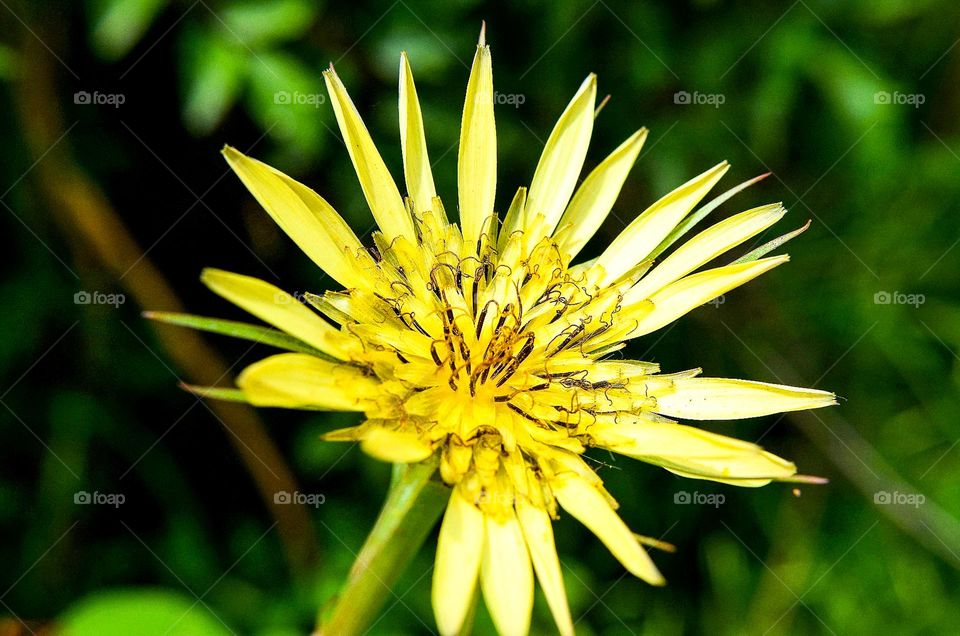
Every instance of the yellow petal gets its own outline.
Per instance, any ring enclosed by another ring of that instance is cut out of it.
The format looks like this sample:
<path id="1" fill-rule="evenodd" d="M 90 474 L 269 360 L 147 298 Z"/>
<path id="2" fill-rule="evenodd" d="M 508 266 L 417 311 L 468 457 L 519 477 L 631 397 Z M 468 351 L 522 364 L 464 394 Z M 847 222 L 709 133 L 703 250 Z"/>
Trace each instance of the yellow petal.
<path id="1" fill-rule="evenodd" d="M 517 501 L 516 509 L 523 533 L 540 586 L 551 610 L 559 632 L 563 636 L 573 636 L 574 630 L 562 577 L 562 572 L 555 545 L 551 519 L 545 510 L 522 499 Z"/>
<path id="2" fill-rule="evenodd" d="M 753 487 L 765 485 L 774 479 L 788 479 L 797 473 L 794 464 L 771 453 L 754 444 L 695 428 L 667 422 L 640 421 L 633 423 L 620 423 L 606 430 L 594 430 L 598 443 L 609 450 L 643 461 L 661 466 L 683 476 Z"/>
<path id="3" fill-rule="evenodd" d="M 357 255 L 362 253 L 362 245 L 348 225 L 332 207 L 314 191 L 267 165 L 244 155 L 232 147 L 226 146 L 222 152 L 229 165 L 262 206 L 287 235 L 321 268 L 344 287 L 356 287 L 363 286 L 365 278 L 363 271 L 357 266 Z"/>
<path id="4" fill-rule="evenodd" d="M 388 243 L 401 235 L 413 240 L 415 236 L 412 220 L 405 207 L 398 189 L 349 95 L 333 68 L 323 73 L 332 106 L 352 162 L 357 173 L 362 190 L 374 217 Z"/>
<path id="5" fill-rule="evenodd" d="M 667 285 L 677 280 L 771 226 L 781 219 L 787 211 L 779 204 L 772 204 L 752 209 L 733 216 L 703 231 L 676 250 L 625 294 L 625 302 L 643 299 Z"/>
<path id="6" fill-rule="evenodd" d="M 658 291 L 635 306 L 642 307 L 648 301 L 654 304 L 653 311 L 641 313 L 636 324 L 627 337 L 632 338 L 647 334 L 666 325 L 695 308 L 747 282 L 771 269 L 788 261 L 788 255 L 782 255 L 759 260 L 749 263 L 724 266 L 688 276 Z M 621 318 L 629 315 L 632 305 L 626 305 Z"/>
<path id="7" fill-rule="evenodd" d="M 201 274 L 201 281 L 215 293 L 260 319 L 336 358 L 346 359 L 350 343 L 340 331 L 288 293 L 266 282 L 256 278 L 207 267 Z"/>
<path id="8" fill-rule="evenodd" d="M 488 514 L 485 518 L 486 535 L 481 570 L 481 584 L 485 602 L 498 633 L 510 636 L 522 636 L 528 633 L 533 603 L 533 575 L 529 553 L 519 523 L 513 514 L 505 520 L 499 520 Z"/>
<path id="9" fill-rule="evenodd" d="M 547 233 L 552 232 L 568 203 L 577 183 L 587 152 L 592 132 L 597 87 L 595 74 L 590 74 L 582 84 L 559 119 L 546 143 L 533 177 L 526 203 L 526 218 L 530 219 L 539 213 L 545 216 Z M 532 245 L 540 238 L 535 236 Z"/>
<path id="10" fill-rule="evenodd" d="M 646 128 L 641 128 L 617 148 L 592 171 L 577 190 L 557 227 L 572 226 L 561 242 L 560 248 L 571 259 L 576 256 L 598 229 L 612 209 L 630 170 L 634 164 L 647 136 L 648 132 Z"/>
<path id="11" fill-rule="evenodd" d="M 563 477 L 550 484 L 555 496 L 563 508 L 595 534 L 628 571 L 652 585 L 662 585 L 666 582 L 644 549 L 630 530 L 599 491 L 595 487 L 578 477 Z"/>
<path id="12" fill-rule="evenodd" d="M 489 217 L 493 214 L 496 185 L 496 133 L 494 115 L 492 63 L 489 45 L 480 44 L 477 49 L 468 84 L 462 119 L 458 161 L 458 188 L 461 228 L 465 246 L 470 251 L 474 251 L 478 240 Z"/>
<path id="13" fill-rule="evenodd" d="M 504 218 L 503 224 L 498 237 L 498 252 L 503 255 L 511 236 L 515 231 L 523 229 L 523 218 L 527 192 L 527 188 L 523 187 L 519 187 L 512 201 Z"/>
<path id="14" fill-rule="evenodd" d="M 455 635 L 459 633 L 472 602 L 479 572 L 484 543 L 484 516 L 479 509 L 462 496 L 458 488 L 453 488 L 439 533 L 432 587 L 432 603 L 439 632 L 442 636 Z"/>
<path id="15" fill-rule="evenodd" d="M 730 166 L 726 161 L 696 177 L 657 201 L 632 222 L 610 245 L 598 259 L 596 263 L 604 269 L 605 276 L 601 283 L 606 284 L 616 281 L 625 273 L 648 256 L 687 214 L 691 211 L 719 180 Z"/>
<path id="16" fill-rule="evenodd" d="M 428 156 L 421 110 L 412 73 L 405 51 L 401 55 L 399 89 L 399 97 L 400 129 L 405 178 L 408 194 L 413 200 L 416 213 L 421 214 L 432 209 L 436 192 Z"/>
<path id="17" fill-rule="evenodd" d="M 656 411 L 667 416 L 697 420 L 730 420 L 757 417 L 784 412 L 820 408 L 836 404 L 835 394 L 824 391 L 751 381 L 720 378 L 681 378 L 674 381 L 675 392 L 657 398 Z"/>
<path id="18" fill-rule="evenodd" d="M 379 394 L 380 388 L 378 381 L 364 374 L 355 367 L 331 362 L 306 354 L 289 353 L 271 356 L 248 367 L 238 376 L 237 383 L 251 404 L 259 406 L 352 411 L 364 411 Z"/>
<path id="19" fill-rule="evenodd" d="M 389 430 L 378 426 L 370 428 L 362 437 L 361 448 L 368 454 L 383 461 L 394 463 L 413 463 L 422 461 L 433 455 L 433 447 L 418 435 L 411 432 Z"/>

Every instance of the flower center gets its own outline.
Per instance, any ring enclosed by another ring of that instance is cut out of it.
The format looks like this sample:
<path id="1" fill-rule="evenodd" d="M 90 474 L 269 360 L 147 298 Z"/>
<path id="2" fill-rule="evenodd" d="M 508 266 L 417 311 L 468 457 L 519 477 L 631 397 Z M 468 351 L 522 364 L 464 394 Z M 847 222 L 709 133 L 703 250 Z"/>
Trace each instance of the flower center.
<path id="1" fill-rule="evenodd" d="M 512 377 L 526 358 L 533 352 L 535 337 L 532 332 L 524 333 L 521 321 L 521 312 L 514 303 L 509 303 L 500 311 L 496 313 L 496 301 L 490 300 L 479 312 L 475 324 L 472 349 L 456 320 L 453 307 L 449 304 L 440 312 L 443 319 L 443 338 L 432 342 L 431 357 L 438 367 L 448 367 L 450 371 L 448 382 L 451 389 L 456 391 L 465 386 L 471 397 L 476 397 L 478 385 L 490 383 L 499 388 Z M 493 325 L 492 334 L 484 344 L 482 337 L 488 319 Z"/>

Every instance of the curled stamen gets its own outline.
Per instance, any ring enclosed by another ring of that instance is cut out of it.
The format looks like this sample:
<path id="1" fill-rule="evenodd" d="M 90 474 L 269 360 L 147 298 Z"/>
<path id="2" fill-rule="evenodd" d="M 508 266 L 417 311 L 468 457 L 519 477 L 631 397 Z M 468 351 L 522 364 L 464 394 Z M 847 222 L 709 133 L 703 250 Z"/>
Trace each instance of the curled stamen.
<path id="1" fill-rule="evenodd" d="M 431 344 L 430 350 L 431 356 L 435 363 L 438 367 L 442 367 L 444 363 L 437 353 L 436 350 L 436 345 L 444 345 L 446 341 L 442 340 L 434 340 Z"/>
<path id="2" fill-rule="evenodd" d="M 518 407 L 511 403 L 507 402 L 507 407 L 521 416 L 530 421 L 540 428 L 548 430 L 551 428 L 549 426 L 539 419 L 527 413 Z"/>

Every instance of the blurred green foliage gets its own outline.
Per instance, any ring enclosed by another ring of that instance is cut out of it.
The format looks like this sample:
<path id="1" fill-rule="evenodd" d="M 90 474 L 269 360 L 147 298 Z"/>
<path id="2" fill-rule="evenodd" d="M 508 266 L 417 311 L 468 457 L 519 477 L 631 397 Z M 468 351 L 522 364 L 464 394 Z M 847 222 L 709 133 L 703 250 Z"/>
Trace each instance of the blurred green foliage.
<path id="1" fill-rule="evenodd" d="M 642 156 L 594 251 L 653 199 L 725 157 L 734 164 L 730 184 L 772 169 L 775 175 L 722 207 L 717 217 L 781 198 L 792 212 L 787 230 L 813 218 L 812 229 L 789 245 L 794 262 L 628 350 L 673 371 L 701 365 L 707 373 L 815 385 L 844 397 L 836 412 L 715 426 L 796 460 L 803 472 L 831 477 L 829 486 L 743 490 L 677 479 L 649 467 L 598 453 L 597 467 L 634 530 L 677 544 L 677 554 L 655 554 L 671 585 L 655 590 L 632 579 L 579 525 L 564 517 L 555 528 L 573 612 L 581 634 L 952 633 L 960 623 L 958 354 L 960 343 L 960 128 L 960 13 L 954 1 L 644 2 L 380 2 L 99 0 L 4 3 L 0 25 L 1 250 L 6 264 L 0 287 L 0 487 L 1 633 L 130 634 L 298 634 L 310 630 L 318 607 L 334 595 L 378 512 L 390 470 L 351 448 L 318 442 L 318 434 L 354 421 L 344 414 L 261 413 L 304 491 L 325 494 L 325 504 L 310 511 L 320 555 L 316 569 L 293 575 L 267 509 L 212 412 L 175 387 L 179 375 L 131 299 L 119 306 L 74 304 L 77 290 L 119 293 L 129 281 L 108 272 L 54 221 L 56 210 L 38 193 L 44 153 L 30 151 L 23 133 L 34 114 L 17 108 L 28 42 L 40 38 L 55 70 L 66 132 L 62 140 L 192 312 L 233 317 L 241 314 L 203 291 L 195 278 L 207 264 L 262 276 L 292 290 L 318 291 L 330 285 L 259 210 L 217 155 L 222 143 L 231 143 L 318 188 L 362 233 L 372 225 L 324 94 L 320 71 L 335 62 L 396 176 L 400 176 L 395 76 L 401 48 L 409 52 L 418 83 L 438 190 L 455 202 L 456 142 L 469 62 L 481 19 L 487 20 L 498 92 L 525 95 L 523 104 L 498 106 L 500 207 L 530 178 L 545 137 L 584 75 L 595 70 L 612 100 L 597 121 L 591 166 L 642 124 L 653 131 Z M 429 602 L 431 538 L 396 589 L 373 633 L 428 633 L 433 625 Z M 263 352 L 215 339 L 225 358 L 238 369 Z M 679 491 L 724 494 L 720 507 L 675 505 Z M 74 503 L 78 492 L 124 494 L 118 507 Z M 77 103 L 78 91 L 125 95 L 121 106 Z M 883 492 L 925 496 L 917 507 L 882 504 Z M 552 631 L 542 596 L 535 609 L 535 632 Z M 711 103 L 677 103 L 678 92 L 714 97 Z M 480 610 L 475 634 L 492 634 L 490 619 Z M 898 303 L 896 293 L 923 295 L 924 303 Z"/>

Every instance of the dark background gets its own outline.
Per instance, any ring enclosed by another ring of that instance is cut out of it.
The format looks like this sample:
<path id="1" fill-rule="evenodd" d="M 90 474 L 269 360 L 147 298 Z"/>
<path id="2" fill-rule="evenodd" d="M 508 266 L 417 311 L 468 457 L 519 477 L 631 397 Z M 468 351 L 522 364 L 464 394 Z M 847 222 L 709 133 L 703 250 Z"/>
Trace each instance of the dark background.
<path id="1" fill-rule="evenodd" d="M 660 590 L 635 581 L 583 528 L 565 517 L 555 527 L 573 614 L 581 634 L 950 633 L 960 622 L 960 456 L 957 388 L 960 339 L 960 123 L 960 10 L 952 0 L 819 2 L 514 2 L 383 2 L 96 0 L 77 2 L 0 1 L 0 259 L 0 530 L 0 633 L 297 635 L 311 629 L 317 609 L 334 594 L 379 511 L 390 469 L 346 446 L 321 443 L 318 434 L 349 423 L 354 416 L 252 410 L 197 401 L 176 383 L 222 381 L 269 350 L 149 324 L 142 309 L 176 309 L 237 319 L 242 313 L 202 289 L 197 276 L 205 265 L 261 276 L 291 291 L 321 291 L 330 283 L 269 220 L 226 167 L 218 149 L 228 142 L 318 189 L 361 233 L 372 225 L 322 87 L 321 70 L 334 61 L 396 177 L 401 177 L 396 94 L 399 50 L 408 51 L 416 75 L 438 190 L 454 210 L 457 133 L 470 60 L 482 18 L 493 50 L 496 91 L 521 98 L 498 106 L 500 210 L 529 178 L 554 121 L 587 72 L 599 73 L 600 94 L 614 94 L 596 124 L 590 167 L 642 124 L 652 133 L 614 213 L 627 221 L 657 197 L 723 159 L 732 161 L 727 186 L 770 170 L 775 174 L 716 212 L 716 218 L 779 199 L 792 211 L 777 229 L 785 232 L 813 219 L 811 230 L 788 245 L 793 262 L 630 347 L 628 353 L 673 371 L 701 365 L 708 374 L 814 386 L 838 392 L 842 404 L 828 411 L 706 426 L 753 441 L 832 481 L 823 487 L 742 489 L 680 479 L 630 460 L 597 454 L 598 468 L 632 529 L 676 544 L 678 552 L 654 557 L 671 584 Z M 435 538 L 431 537 L 398 585 L 373 633 L 428 633 L 433 627 L 428 591 Z M 317 509 L 272 504 L 271 492 L 293 489 L 326 497 Z M 675 504 L 678 493 L 723 495 L 719 507 Z M 539 597 L 533 631 L 552 632 L 550 615 Z M 611 217 L 592 253 L 625 225 Z M 123 504 L 81 503 L 83 493 L 122 498 Z M 303 95 L 306 104 L 276 103 L 282 92 Z M 482 609 L 475 633 L 493 633 Z M 680 90 L 705 103 L 677 104 Z M 80 291 L 96 302 L 77 304 Z"/>

